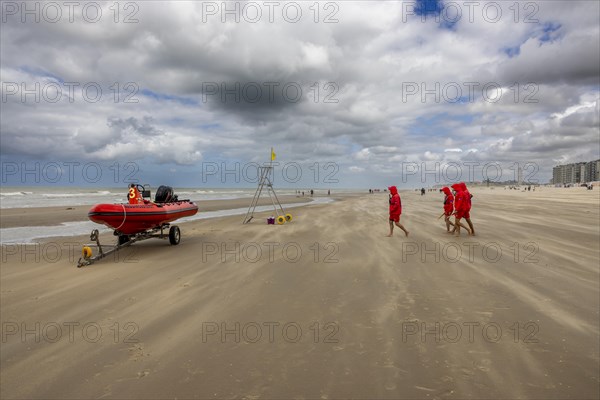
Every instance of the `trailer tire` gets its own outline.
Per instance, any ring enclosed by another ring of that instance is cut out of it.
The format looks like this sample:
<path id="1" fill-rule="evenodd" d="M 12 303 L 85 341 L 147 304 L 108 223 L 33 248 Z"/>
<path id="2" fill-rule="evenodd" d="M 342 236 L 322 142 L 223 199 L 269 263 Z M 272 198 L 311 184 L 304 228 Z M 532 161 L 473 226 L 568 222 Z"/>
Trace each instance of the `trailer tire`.
<path id="1" fill-rule="evenodd" d="M 180 242 L 181 237 L 180 230 L 178 226 L 171 226 L 169 232 L 169 241 L 171 245 L 178 245 Z"/>

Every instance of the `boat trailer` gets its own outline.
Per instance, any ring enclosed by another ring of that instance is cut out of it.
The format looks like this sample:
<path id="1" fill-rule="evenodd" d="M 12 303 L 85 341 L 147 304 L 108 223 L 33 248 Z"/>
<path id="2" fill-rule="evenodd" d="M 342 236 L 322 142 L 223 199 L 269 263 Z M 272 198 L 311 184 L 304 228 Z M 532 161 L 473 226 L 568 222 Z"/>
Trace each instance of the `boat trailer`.
<path id="1" fill-rule="evenodd" d="M 118 243 L 114 245 L 101 245 L 99 238 L 99 233 L 98 229 L 93 229 L 90 235 L 90 240 L 96 243 L 86 244 L 82 249 L 82 257 L 78 259 L 77 268 L 87 266 L 136 242 L 152 238 L 164 239 L 168 238 L 171 245 L 175 245 L 179 244 L 181 237 L 180 228 L 175 225 L 171 226 L 169 223 L 132 235 L 125 235 L 119 234 L 115 231 L 113 232 L 115 236 L 118 236 Z M 93 255 L 92 247 L 96 247 L 96 255 Z M 168 233 L 164 232 L 168 228 Z"/>

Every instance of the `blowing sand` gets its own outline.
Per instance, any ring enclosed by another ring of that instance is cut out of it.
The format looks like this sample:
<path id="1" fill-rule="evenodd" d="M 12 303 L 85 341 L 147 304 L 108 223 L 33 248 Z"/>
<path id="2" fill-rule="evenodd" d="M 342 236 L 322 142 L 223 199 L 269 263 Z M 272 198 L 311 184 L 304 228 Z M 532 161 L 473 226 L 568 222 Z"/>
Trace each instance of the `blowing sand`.
<path id="1" fill-rule="evenodd" d="M 139 243 L 93 265 L 79 269 L 74 266 L 86 237 L 51 240 L 34 246 L 8 245 L 2 248 L 0 291 L 2 327 L 1 398 L 16 398 L 366 398 L 588 399 L 599 398 L 600 220 L 598 191 L 545 189 L 527 193 L 483 188 L 474 190 L 472 217 L 478 236 L 454 238 L 446 233 L 441 214 L 441 193 L 401 192 L 403 208 L 402 222 L 411 233 L 407 239 L 397 227 L 393 238 L 387 238 L 387 194 L 351 197 L 326 205 L 309 205 L 293 210 L 294 222 L 280 226 L 268 226 L 259 218 L 244 226 L 239 216 L 182 223 L 182 241 L 177 247 L 156 239 Z"/>

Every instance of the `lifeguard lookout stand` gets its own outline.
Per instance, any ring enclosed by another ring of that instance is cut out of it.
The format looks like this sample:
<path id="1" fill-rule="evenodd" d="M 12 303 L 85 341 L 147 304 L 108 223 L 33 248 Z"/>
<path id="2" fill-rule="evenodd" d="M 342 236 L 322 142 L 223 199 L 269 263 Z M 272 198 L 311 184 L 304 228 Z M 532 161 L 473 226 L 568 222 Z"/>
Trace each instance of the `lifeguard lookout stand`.
<path id="1" fill-rule="evenodd" d="M 266 191 L 270 199 L 276 214 L 277 214 L 276 222 L 281 225 L 292 220 L 292 215 L 285 212 L 274 190 L 272 181 L 273 171 L 272 161 L 275 159 L 275 154 L 272 148 L 271 150 L 271 162 L 267 165 L 263 166 L 259 166 L 259 179 L 258 186 L 248 210 L 243 222 L 243 224 L 247 224 L 253 219 L 256 207 L 257 207 L 259 200 L 264 191 Z"/>

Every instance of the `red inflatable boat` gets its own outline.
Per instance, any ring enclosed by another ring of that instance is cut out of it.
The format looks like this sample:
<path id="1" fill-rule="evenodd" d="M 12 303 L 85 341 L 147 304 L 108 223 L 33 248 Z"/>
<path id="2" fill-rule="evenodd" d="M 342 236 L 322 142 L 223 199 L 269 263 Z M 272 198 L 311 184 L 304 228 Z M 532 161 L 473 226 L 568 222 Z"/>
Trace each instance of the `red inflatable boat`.
<path id="1" fill-rule="evenodd" d="M 99 204 L 92 207 L 88 213 L 89 219 L 96 223 L 105 225 L 113 230 L 114 235 L 119 237 L 116 245 L 101 245 L 99 239 L 99 231 L 95 228 L 90 235 L 90 240 L 95 243 L 83 246 L 82 255 L 77 264 L 78 268 L 89 265 L 117 251 L 138 241 L 154 238 L 163 239 L 168 239 L 171 245 L 179 244 L 181 236 L 179 227 L 169 223 L 180 218 L 195 215 L 198 210 L 198 206 L 190 200 L 179 200 L 170 186 L 161 186 L 157 189 L 155 200 L 151 201 L 146 199 L 151 197 L 149 186 L 131 184 L 128 193 L 128 203 L 122 204 Z M 96 255 L 92 249 L 97 248 Z"/>
<path id="2" fill-rule="evenodd" d="M 94 222 L 105 225 L 114 230 L 117 235 L 132 235 L 163 226 L 183 217 L 195 215 L 198 210 L 198 206 L 189 200 L 178 200 L 169 186 L 159 186 L 154 203 L 143 198 L 144 190 L 140 191 L 137 186 L 131 186 L 129 193 L 129 203 L 123 204 L 99 204 L 92 207 L 88 213 L 89 219 Z"/>
<path id="3" fill-rule="evenodd" d="M 190 201 L 178 201 L 169 203 L 129 204 L 100 204 L 96 205 L 89 211 L 88 216 L 91 221 L 105 225 L 121 234 L 130 235 L 138 233 L 164 225 L 183 217 L 195 215 L 198 209 L 197 205 Z"/>

